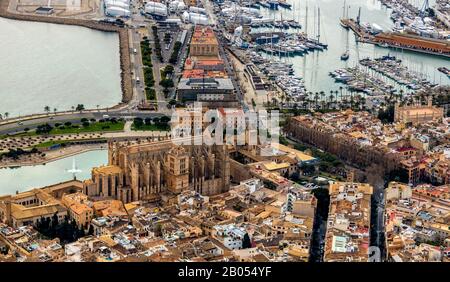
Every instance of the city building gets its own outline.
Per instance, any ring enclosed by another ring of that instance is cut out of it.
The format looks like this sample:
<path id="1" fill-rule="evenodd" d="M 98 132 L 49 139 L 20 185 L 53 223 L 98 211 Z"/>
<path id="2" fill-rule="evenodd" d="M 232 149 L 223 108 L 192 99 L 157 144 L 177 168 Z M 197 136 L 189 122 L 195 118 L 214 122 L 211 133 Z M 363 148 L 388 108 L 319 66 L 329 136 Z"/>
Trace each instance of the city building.
<path id="1" fill-rule="evenodd" d="M 203 195 L 214 195 L 228 191 L 230 181 L 229 162 L 229 157 L 226 146 L 208 146 L 204 145 L 198 146 L 176 146 L 172 140 L 161 140 L 163 141 L 150 142 L 139 144 L 128 144 L 124 142 L 109 142 L 109 165 L 106 171 L 101 168 L 92 170 L 92 178 L 84 182 L 84 190 L 87 195 L 94 197 L 110 197 L 127 203 L 140 200 L 148 200 L 154 197 L 158 197 L 160 193 L 169 192 L 176 194 L 188 189 L 196 191 Z M 106 174 L 102 177 L 96 176 L 99 170 Z M 105 177 L 109 181 L 104 181 Z M 103 189 L 99 190 L 100 185 Z"/>
<path id="2" fill-rule="evenodd" d="M 448 247 L 446 243 L 450 237 L 448 218 L 450 210 L 450 205 L 447 200 L 450 194 L 450 190 L 448 186 L 435 186 L 428 184 L 424 184 L 413 187 L 405 184 L 394 182 L 390 182 L 385 192 L 385 228 L 387 261 L 404 262 L 418 262 L 447 261 L 449 257 Z"/>
<path id="3" fill-rule="evenodd" d="M 194 30 L 190 44 L 190 49 L 189 53 L 191 57 L 194 56 L 218 57 L 219 53 L 218 41 L 211 27 L 207 26 L 195 26 Z"/>
<path id="4" fill-rule="evenodd" d="M 27 225 L 36 225 L 38 221 L 44 218 L 51 218 L 56 214 L 59 220 L 63 220 L 68 213 L 67 209 L 61 202 L 61 197 L 65 194 L 75 193 L 82 190 L 82 182 L 74 180 L 60 183 L 38 189 L 32 189 L 28 191 L 9 196 L 4 196 L 0 197 L 0 216 L 1 222 L 4 222 L 13 227 L 19 227 Z"/>
<path id="5" fill-rule="evenodd" d="M 369 184 L 349 182 L 337 182 L 329 185 L 330 203 L 327 228 L 325 239 L 325 246 L 324 261 L 329 262 L 337 262 L 341 261 L 354 262 L 367 262 L 369 257 L 370 214 L 371 208 L 371 203 L 370 198 L 373 192 L 373 187 Z"/>
<path id="6" fill-rule="evenodd" d="M 394 121 L 397 122 L 417 124 L 423 123 L 431 121 L 442 121 L 444 114 L 444 109 L 432 105 L 432 101 L 431 96 L 428 100 L 427 105 L 414 105 L 400 106 L 399 103 L 395 103 L 394 116 Z"/>

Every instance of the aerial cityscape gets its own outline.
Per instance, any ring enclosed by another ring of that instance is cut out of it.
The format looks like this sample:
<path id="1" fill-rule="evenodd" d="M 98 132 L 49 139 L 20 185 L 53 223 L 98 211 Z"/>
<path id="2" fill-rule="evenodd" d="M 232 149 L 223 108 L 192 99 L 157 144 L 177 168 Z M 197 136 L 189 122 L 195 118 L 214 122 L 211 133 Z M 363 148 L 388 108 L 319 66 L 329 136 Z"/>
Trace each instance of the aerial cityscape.
<path id="1" fill-rule="evenodd" d="M 450 262 L 450 2 L 446 0 L 17 0 L 0 0 L 0 128 L 0 262 L 388 262 Z"/>

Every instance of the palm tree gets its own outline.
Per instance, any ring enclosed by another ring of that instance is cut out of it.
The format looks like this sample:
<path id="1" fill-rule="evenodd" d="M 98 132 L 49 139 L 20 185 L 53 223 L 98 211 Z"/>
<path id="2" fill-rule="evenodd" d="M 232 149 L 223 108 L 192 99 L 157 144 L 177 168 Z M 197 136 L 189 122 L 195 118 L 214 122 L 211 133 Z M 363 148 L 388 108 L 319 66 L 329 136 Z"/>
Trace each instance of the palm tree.
<path id="1" fill-rule="evenodd" d="M 6 120 L 9 116 L 9 113 L 7 112 L 4 113 L 5 118 Z"/>
<path id="2" fill-rule="evenodd" d="M 73 106 L 71 106 L 72 113 L 73 112 L 74 112 L 75 107 Z"/>
<path id="3" fill-rule="evenodd" d="M 321 97 L 322 102 L 322 106 L 325 99 L 326 94 L 325 93 L 324 91 L 320 91 L 320 93 L 319 93 Z"/>
<path id="4" fill-rule="evenodd" d="M 58 108 L 54 108 L 53 110 L 55 115 L 56 115 L 57 109 Z"/>
<path id="5" fill-rule="evenodd" d="M 315 92 L 314 98 L 315 102 L 315 108 L 317 109 L 318 106 L 319 94 L 318 92 Z"/>
<path id="6" fill-rule="evenodd" d="M 99 105 L 96 105 L 97 111 L 99 111 Z"/>
<path id="7" fill-rule="evenodd" d="M 335 101 L 337 104 L 338 100 L 338 93 L 340 93 L 336 90 L 337 91 L 334 91 L 335 97 Z"/>
<path id="8" fill-rule="evenodd" d="M 330 91 L 331 93 L 329 97 L 330 105 L 333 104 L 333 98 L 334 100 L 333 91 Z M 334 105 L 333 108 L 335 108 Z"/>
<path id="9" fill-rule="evenodd" d="M 309 102 L 307 101 L 309 100 L 304 100 L 302 103 L 302 105 L 304 109 L 305 110 L 306 110 Z"/>
<path id="10" fill-rule="evenodd" d="M 47 112 L 47 116 L 48 115 L 50 111 L 50 107 L 49 106 L 45 106 L 44 109 L 45 112 Z"/>

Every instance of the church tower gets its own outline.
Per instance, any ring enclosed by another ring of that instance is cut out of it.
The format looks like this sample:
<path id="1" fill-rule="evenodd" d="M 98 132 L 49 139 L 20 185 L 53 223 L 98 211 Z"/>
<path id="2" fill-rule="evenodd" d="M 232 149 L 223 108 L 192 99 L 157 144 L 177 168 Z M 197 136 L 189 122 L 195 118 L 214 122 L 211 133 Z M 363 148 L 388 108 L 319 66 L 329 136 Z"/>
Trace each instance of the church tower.
<path id="1" fill-rule="evenodd" d="M 167 190 L 173 193 L 178 194 L 184 191 L 189 189 L 189 155 L 186 151 L 182 146 L 176 146 L 171 149 L 168 153 L 166 157 L 166 172 L 167 186 Z"/>

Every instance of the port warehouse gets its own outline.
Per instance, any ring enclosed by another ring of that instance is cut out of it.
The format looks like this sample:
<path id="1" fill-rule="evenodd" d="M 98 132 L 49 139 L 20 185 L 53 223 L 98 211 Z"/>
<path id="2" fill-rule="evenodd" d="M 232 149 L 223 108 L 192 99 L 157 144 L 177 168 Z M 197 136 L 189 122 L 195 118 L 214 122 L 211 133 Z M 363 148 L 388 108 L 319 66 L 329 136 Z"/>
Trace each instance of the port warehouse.
<path id="1" fill-rule="evenodd" d="M 445 55 L 450 56 L 450 43 L 447 41 L 427 38 L 427 39 L 418 36 L 406 34 L 386 33 L 382 33 L 377 35 L 373 39 L 375 43 L 386 44 L 402 47 L 410 48 L 416 50 L 421 50 L 425 52 L 429 52 L 438 53 Z"/>

